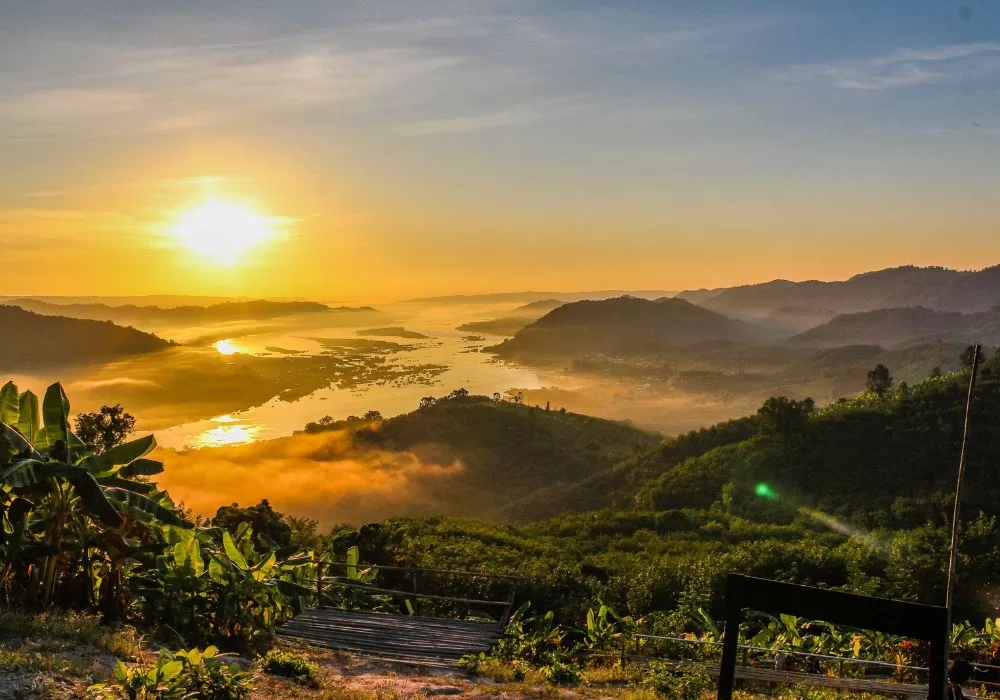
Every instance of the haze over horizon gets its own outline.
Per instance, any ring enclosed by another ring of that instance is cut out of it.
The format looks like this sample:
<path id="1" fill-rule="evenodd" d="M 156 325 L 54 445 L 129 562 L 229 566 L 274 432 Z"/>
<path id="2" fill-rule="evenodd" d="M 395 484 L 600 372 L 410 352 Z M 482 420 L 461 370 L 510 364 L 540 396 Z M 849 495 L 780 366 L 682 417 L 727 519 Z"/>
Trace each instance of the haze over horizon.
<path id="1" fill-rule="evenodd" d="M 856 273 L 904 264 L 980 269 L 1000 260 L 996 187 L 1000 179 L 1000 7 L 984 3 L 754 3 L 629 3 L 614 9 L 596 3 L 456 2 L 283 3 L 177 2 L 155 7 L 83 0 L 72 3 L 40 2 L 9 7 L 0 30 L 0 160 L 18 165 L 0 172 L 0 240 L 6 265 L 1 294 L 127 295 L 180 293 L 383 301 L 421 296 L 525 290 L 682 289 L 789 279 L 844 279 Z"/>

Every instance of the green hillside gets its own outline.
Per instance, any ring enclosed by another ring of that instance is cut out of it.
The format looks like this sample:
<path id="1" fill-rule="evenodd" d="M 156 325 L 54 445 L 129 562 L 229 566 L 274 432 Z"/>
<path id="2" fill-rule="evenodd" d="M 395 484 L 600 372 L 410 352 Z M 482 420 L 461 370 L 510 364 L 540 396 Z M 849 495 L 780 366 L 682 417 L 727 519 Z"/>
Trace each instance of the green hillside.
<path id="1" fill-rule="evenodd" d="M 464 469 L 452 477 L 426 485 L 439 512 L 474 512 L 505 519 L 525 520 L 555 515 L 565 510 L 557 501 L 538 504 L 547 510 L 525 510 L 519 502 L 551 489 L 568 488 L 658 444 L 660 436 L 623 423 L 566 412 L 501 401 L 459 390 L 439 399 L 427 397 L 418 410 L 385 421 L 357 419 L 306 426 L 306 432 L 348 429 L 359 444 L 384 450 L 413 452 L 429 463 L 442 464 L 460 463 Z"/>
<path id="2" fill-rule="evenodd" d="M 635 615 L 699 604 L 719 611 L 725 574 L 736 572 L 940 604 L 947 561 L 947 523 L 958 458 L 967 374 L 954 373 L 899 387 L 882 398 L 867 393 L 820 409 L 809 403 L 771 398 L 756 415 L 669 439 L 575 483 L 556 484 L 520 500 L 521 516 L 563 511 L 562 515 L 518 527 L 443 518 L 393 519 L 340 536 L 343 542 L 357 542 L 372 561 L 394 561 L 519 572 L 533 579 L 523 595 L 572 619 L 596 598 Z M 992 358 L 982 366 L 973 416 L 964 511 L 959 608 L 962 616 L 996 615 L 991 602 L 981 595 L 992 586 L 1000 556 L 1000 533 L 995 522 L 1000 496 L 997 467 L 1000 458 L 1000 359 Z M 420 412 L 398 423 L 415 430 Z"/>

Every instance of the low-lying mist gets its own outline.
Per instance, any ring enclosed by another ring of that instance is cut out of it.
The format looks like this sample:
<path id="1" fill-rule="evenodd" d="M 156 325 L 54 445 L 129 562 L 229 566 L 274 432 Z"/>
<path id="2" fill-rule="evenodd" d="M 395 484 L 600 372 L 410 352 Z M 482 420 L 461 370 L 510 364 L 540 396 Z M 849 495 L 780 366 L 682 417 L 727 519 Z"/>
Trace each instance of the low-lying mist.
<path id="1" fill-rule="evenodd" d="M 168 489 L 173 497 L 198 514 L 212 515 L 219 506 L 234 503 L 249 505 L 265 498 L 278 510 L 299 516 L 313 518 L 325 525 L 341 522 L 359 523 L 395 515 L 432 512 L 462 514 L 463 503 L 445 503 L 431 494 L 462 473 L 465 467 L 459 462 L 435 463 L 408 451 L 387 451 L 357 443 L 349 431 L 330 431 L 317 434 L 303 434 L 241 446 L 213 448 L 184 452 L 161 450 L 156 455 L 165 462 L 165 472 L 158 479 L 159 487 Z"/>

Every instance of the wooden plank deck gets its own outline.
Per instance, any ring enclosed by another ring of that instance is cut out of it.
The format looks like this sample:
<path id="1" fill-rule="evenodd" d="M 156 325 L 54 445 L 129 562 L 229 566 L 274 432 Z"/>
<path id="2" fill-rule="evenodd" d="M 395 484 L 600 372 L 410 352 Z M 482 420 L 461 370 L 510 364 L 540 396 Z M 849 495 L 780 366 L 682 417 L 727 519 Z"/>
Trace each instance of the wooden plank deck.
<path id="1" fill-rule="evenodd" d="M 503 630 L 500 624 L 436 618 L 346 611 L 326 608 L 310 608 L 283 625 L 277 630 L 278 636 L 329 648 L 377 657 L 400 663 L 451 668 L 464 655 L 488 651 L 499 638 Z"/>

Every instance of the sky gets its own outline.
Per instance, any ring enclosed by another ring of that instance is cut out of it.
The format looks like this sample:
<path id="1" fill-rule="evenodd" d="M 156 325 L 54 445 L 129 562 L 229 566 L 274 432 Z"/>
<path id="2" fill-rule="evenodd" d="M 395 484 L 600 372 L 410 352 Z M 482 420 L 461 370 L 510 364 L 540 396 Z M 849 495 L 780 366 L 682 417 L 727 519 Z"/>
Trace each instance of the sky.
<path id="1" fill-rule="evenodd" d="M 0 0 L 0 294 L 208 294 L 378 301 L 421 295 L 520 290 L 677 289 L 787 278 L 838 279 L 866 270 L 908 263 L 977 268 L 1000 263 L 1000 3 L 990 0 L 695 1 L 486 0 L 396 1 Z M 208 201 L 254 211 L 271 233 L 257 246 L 221 264 L 178 233 L 178 222 Z"/>

